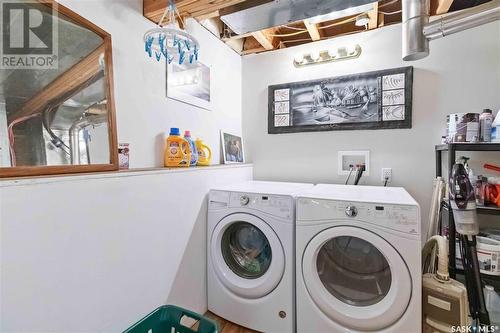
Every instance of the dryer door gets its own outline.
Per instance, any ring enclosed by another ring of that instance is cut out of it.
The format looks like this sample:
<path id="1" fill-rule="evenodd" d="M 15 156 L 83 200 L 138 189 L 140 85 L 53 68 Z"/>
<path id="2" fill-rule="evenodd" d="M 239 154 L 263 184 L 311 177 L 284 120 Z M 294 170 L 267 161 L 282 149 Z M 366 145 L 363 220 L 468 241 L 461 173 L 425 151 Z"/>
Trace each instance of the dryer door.
<path id="1" fill-rule="evenodd" d="M 408 268 L 398 252 L 386 240 L 372 232 L 362 228 L 351 226 L 340 226 L 326 229 L 315 236 L 306 247 L 302 260 L 302 272 L 306 288 L 310 296 L 323 313 L 335 322 L 340 324 L 349 329 L 360 330 L 380 330 L 394 323 L 404 314 L 411 298 L 412 282 Z"/>
<path id="2" fill-rule="evenodd" d="M 210 246 L 213 265 L 217 276 L 224 286 L 238 296 L 246 298 L 259 298 L 265 296 L 275 289 L 283 276 L 285 265 L 285 257 L 282 245 L 274 230 L 263 220 L 253 215 L 244 213 L 237 213 L 225 217 L 217 225 L 212 233 Z"/>

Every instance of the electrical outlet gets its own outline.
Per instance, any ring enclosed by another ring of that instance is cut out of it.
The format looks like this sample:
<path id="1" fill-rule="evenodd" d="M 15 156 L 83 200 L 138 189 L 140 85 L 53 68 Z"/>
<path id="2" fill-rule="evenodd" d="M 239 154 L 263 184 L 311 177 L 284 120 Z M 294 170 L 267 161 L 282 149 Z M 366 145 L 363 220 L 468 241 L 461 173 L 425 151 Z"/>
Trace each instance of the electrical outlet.
<path id="1" fill-rule="evenodd" d="M 384 184 L 386 180 L 386 178 L 388 183 L 392 182 L 392 168 L 382 168 L 381 171 L 381 180 Z"/>

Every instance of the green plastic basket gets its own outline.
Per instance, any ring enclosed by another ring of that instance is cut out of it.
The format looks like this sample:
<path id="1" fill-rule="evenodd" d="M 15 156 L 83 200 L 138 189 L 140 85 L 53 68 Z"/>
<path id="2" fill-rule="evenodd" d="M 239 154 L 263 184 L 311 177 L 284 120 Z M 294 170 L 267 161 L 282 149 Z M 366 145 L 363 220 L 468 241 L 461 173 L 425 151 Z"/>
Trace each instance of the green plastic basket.
<path id="1" fill-rule="evenodd" d="M 218 327 L 215 322 L 203 316 L 191 311 L 172 305 L 165 305 L 158 308 L 130 327 L 123 333 L 218 333 Z M 184 316 L 199 321 L 199 324 L 197 330 L 185 326 L 181 324 L 181 320 Z"/>

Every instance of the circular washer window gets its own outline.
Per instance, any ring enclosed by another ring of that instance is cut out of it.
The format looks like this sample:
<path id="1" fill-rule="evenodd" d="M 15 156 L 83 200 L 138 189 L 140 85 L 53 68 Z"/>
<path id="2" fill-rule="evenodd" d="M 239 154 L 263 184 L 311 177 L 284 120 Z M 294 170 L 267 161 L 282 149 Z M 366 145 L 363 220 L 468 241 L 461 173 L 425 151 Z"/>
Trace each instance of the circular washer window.
<path id="1" fill-rule="evenodd" d="M 316 265 L 319 277 L 325 288 L 335 297 L 341 301 L 353 306 L 369 306 L 380 302 L 389 292 L 391 285 L 391 272 L 389 264 L 383 254 L 372 244 L 362 239 L 351 236 L 339 236 L 331 239 L 324 244 L 319 251 L 317 258 Z"/>
<path id="2" fill-rule="evenodd" d="M 270 243 L 262 231 L 254 225 L 246 222 L 233 222 L 224 232 L 221 243 L 221 248 L 223 257 L 226 263 L 235 274 L 246 279 L 255 279 L 261 277 L 266 273 L 270 266 L 272 258 L 272 253 Z"/>

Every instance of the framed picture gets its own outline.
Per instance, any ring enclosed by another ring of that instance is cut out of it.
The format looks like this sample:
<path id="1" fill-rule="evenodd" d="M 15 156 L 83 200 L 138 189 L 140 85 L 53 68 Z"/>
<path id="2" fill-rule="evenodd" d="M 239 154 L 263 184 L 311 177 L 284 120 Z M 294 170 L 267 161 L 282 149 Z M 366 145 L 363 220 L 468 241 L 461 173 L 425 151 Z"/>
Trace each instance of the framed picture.
<path id="1" fill-rule="evenodd" d="M 244 163 L 245 160 L 244 157 L 243 141 L 241 136 L 240 136 L 223 131 L 221 131 L 221 140 L 224 164 L 240 163 Z"/>
<path id="2" fill-rule="evenodd" d="M 190 64 L 187 62 L 182 65 L 172 63 L 167 65 L 167 97 L 176 100 L 205 109 L 211 110 L 211 88 L 210 67 L 200 62 Z"/>
<path id="3" fill-rule="evenodd" d="M 272 134 L 313 131 L 411 128 L 413 67 L 406 67 L 307 81 L 269 86 L 268 91 L 269 98 L 268 113 L 268 133 Z"/>

